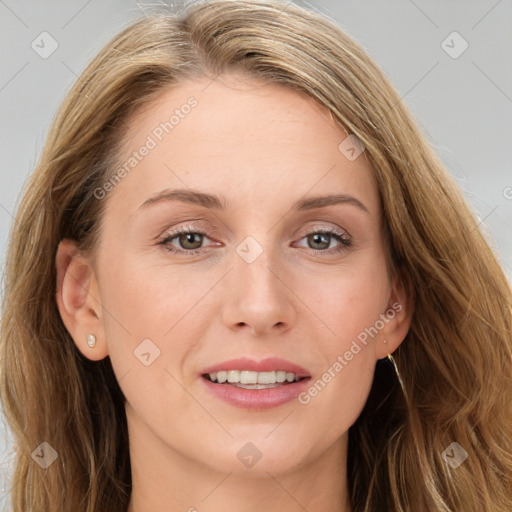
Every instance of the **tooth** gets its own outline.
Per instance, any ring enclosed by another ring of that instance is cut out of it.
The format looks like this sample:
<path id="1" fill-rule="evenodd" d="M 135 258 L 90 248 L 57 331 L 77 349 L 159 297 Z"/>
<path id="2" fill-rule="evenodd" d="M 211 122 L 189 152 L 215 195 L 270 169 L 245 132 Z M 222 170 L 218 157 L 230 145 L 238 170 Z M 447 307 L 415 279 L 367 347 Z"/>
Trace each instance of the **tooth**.
<path id="1" fill-rule="evenodd" d="M 260 384 L 275 384 L 276 382 L 276 374 L 275 370 L 270 372 L 259 372 L 257 378 L 257 383 Z"/>
<path id="2" fill-rule="evenodd" d="M 255 384 L 249 385 L 238 383 L 233 385 L 237 386 L 236 387 L 248 389 L 268 389 L 276 387 L 279 387 L 279 384 Z"/>
<path id="3" fill-rule="evenodd" d="M 240 382 L 240 371 L 234 370 L 232 371 L 228 371 L 227 374 L 227 381 L 231 383 L 236 382 Z"/>
<path id="4" fill-rule="evenodd" d="M 229 371 L 223 371 L 213 372 L 209 374 L 210 379 L 212 382 L 237 384 L 240 383 L 246 385 L 260 384 L 262 385 L 281 384 L 287 381 L 290 383 L 301 379 L 293 373 L 290 372 L 280 371 L 258 372 L 246 370 L 239 371 L 237 370 L 231 370 Z"/>
<path id="5" fill-rule="evenodd" d="M 276 381 L 279 383 L 281 383 L 285 382 L 287 373 L 283 371 L 277 371 L 276 374 Z"/>
<path id="6" fill-rule="evenodd" d="M 240 383 L 245 384 L 256 384 L 257 382 L 258 372 L 252 371 L 241 371 L 240 374 Z"/>

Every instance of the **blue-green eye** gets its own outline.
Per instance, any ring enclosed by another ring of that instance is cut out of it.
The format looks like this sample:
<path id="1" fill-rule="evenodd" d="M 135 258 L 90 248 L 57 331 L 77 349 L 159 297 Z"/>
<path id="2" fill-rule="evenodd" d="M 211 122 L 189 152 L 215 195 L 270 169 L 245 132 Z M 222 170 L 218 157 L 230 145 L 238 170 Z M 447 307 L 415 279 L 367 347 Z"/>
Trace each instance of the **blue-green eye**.
<path id="1" fill-rule="evenodd" d="M 158 244 L 163 246 L 170 252 L 184 255 L 205 252 L 206 248 L 202 246 L 205 238 L 208 238 L 206 233 L 190 226 L 188 227 L 181 227 L 173 232 L 167 234 Z M 317 229 L 304 236 L 301 240 L 306 239 L 309 247 L 317 254 L 324 253 L 328 254 L 340 252 L 350 247 L 352 243 L 350 238 L 347 233 L 333 229 Z M 340 244 L 335 248 L 330 247 L 333 239 Z M 178 246 L 171 243 L 176 239 Z"/>
<path id="2" fill-rule="evenodd" d="M 347 234 L 336 230 L 317 230 L 310 233 L 304 237 L 309 245 L 308 246 L 316 252 L 338 252 L 351 246 L 351 241 Z M 330 247 L 333 240 L 337 241 L 340 245 L 334 248 Z"/>
<path id="3" fill-rule="evenodd" d="M 193 229 L 185 227 L 182 227 L 173 232 L 166 235 L 166 236 L 159 244 L 163 245 L 168 250 L 175 253 L 194 254 L 204 252 L 204 248 L 201 247 L 206 233 Z M 170 243 L 176 238 L 181 247 L 177 249 L 177 248 Z"/>

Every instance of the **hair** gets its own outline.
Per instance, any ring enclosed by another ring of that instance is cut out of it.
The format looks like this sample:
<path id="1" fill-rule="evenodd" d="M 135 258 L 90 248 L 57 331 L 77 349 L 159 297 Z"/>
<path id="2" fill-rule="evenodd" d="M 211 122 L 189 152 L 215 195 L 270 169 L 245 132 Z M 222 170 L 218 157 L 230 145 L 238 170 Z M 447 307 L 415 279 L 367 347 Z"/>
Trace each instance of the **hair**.
<path id="1" fill-rule="evenodd" d="M 349 430 L 347 473 L 352 512 L 510 512 L 512 508 L 512 372 L 511 289 L 495 255 L 454 180 L 450 177 L 395 88 L 365 50 L 326 16 L 279 0 L 191 2 L 180 14 L 167 8 L 138 19 L 112 39 L 88 65 L 65 98 L 51 126 L 38 163 L 24 191 L 11 230 L 5 267 L 1 327 L 1 398 L 6 419 L 14 435 L 16 453 L 11 495 L 14 511 L 77 512 L 126 512 L 132 486 L 124 398 L 108 358 L 93 362 L 81 354 L 63 324 L 56 302 L 56 250 L 63 237 L 77 241 L 83 254 L 93 254 L 99 242 L 101 221 L 107 200 L 98 200 L 94 192 L 120 164 L 120 148 L 131 118 L 162 93 L 186 80 L 213 77 L 237 70 L 250 77 L 281 84 L 315 99 L 339 125 L 363 142 L 381 198 L 390 274 L 405 279 L 415 307 L 408 335 L 394 354 L 404 385 L 404 393 L 389 361 L 377 361 L 373 385 L 362 413 Z M 57 460 L 45 470 L 33 461 L 33 451 L 45 441 L 57 452 Z M 456 441 L 468 454 L 467 459 L 456 469 L 443 460 L 443 451 Z"/>

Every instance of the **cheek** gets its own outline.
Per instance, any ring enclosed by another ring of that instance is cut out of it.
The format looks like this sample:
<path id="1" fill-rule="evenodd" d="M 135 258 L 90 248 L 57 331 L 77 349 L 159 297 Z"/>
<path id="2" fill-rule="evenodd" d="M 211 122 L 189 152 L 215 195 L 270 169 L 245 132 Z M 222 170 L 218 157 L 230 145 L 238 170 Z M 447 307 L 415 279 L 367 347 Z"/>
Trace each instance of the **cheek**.
<path id="1" fill-rule="evenodd" d="M 218 317 L 218 300 L 212 309 L 212 305 L 215 295 L 209 293 L 222 275 L 209 271 L 198 272 L 188 271 L 185 265 L 168 266 L 151 262 L 151 258 L 131 254 L 115 257 L 116 265 L 102 274 L 102 301 L 107 312 L 104 318 L 110 357 L 117 376 L 124 376 L 129 370 L 132 380 L 141 369 L 150 370 L 139 376 L 144 380 L 152 380 L 152 389 L 163 389 L 176 382 L 165 370 L 169 371 L 181 383 L 190 375 L 183 375 L 186 360 L 199 346 L 214 316 Z"/>
<path id="2" fill-rule="evenodd" d="M 185 381 L 181 370 L 183 361 L 201 338 L 193 334 L 198 329 L 190 319 L 198 317 L 194 306 L 204 293 L 190 278 L 186 279 L 183 272 L 178 269 L 169 276 L 170 271 L 141 264 L 142 258 L 122 256 L 115 259 L 116 264 L 102 274 L 102 301 L 104 305 L 104 324 L 110 359 L 119 384 L 127 400 L 135 411 L 142 412 L 144 417 L 153 418 L 162 417 L 163 422 L 173 422 L 172 411 L 178 410 L 191 417 L 200 416 L 200 412 L 179 384 Z"/>
<path id="3" fill-rule="evenodd" d="M 313 311 L 329 329 L 325 329 L 326 334 L 331 334 L 331 340 L 327 342 L 330 336 L 321 336 L 327 343 L 326 347 L 327 351 L 338 350 L 342 349 L 366 329 L 374 325 L 381 314 L 385 312 L 389 298 L 390 288 L 385 263 L 377 258 L 361 258 L 356 265 L 347 265 L 342 267 L 336 272 L 324 277 L 320 275 L 315 279 L 305 280 L 301 286 L 303 295 Z"/>
<path id="4" fill-rule="evenodd" d="M 367 399 L 373 380 L 376 361 L 374 349 L 379 330 L 375 326 L 381 325 L 379 318 L 386 310 L 390 290 L 385 265 L 377 263 L 373 259 L 373 264 L 359 265 L 357 270 L 347 268 L 334 279 L 318 281 L 305 292 L 315 306 L 315 311 L 327 328 L 323 329 L 324 335 L 316 337 L 317 351 L 321 356 L 322 366 L 317 368 L 317 374 L 309 387 L 299 400 L 304 407 L 309 408 L 309 414 L 330 425 L 333 435 L 350 427 L 358 417 Z"/>
<path id="5" fill-rule="evenodd" d="M 106 308 L 112 313 L 111 318 L 105 318 L 110 324 L 114 323 L 113 328 L 117 329 L 121 326 L 133 336 L 153 336 L 161 338 L 171 330 L 178 319 L 184 316 L 200 298 L 204 293 L 203 288 L 208 285 L 208 275 L 197 276 L 187 271 L 180 264 L 170 271 L 168 267 L 151 263 L 151 259 L 136 255 L 126 256 L 115 257 L 116 263 L 102 275 L 102 299 Z"/>

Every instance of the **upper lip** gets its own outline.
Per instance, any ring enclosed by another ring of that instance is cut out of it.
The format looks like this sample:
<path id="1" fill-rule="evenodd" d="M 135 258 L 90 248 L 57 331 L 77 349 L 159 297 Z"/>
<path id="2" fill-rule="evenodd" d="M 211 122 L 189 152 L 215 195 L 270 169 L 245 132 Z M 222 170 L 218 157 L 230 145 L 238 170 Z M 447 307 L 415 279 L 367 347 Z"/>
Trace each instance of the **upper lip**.
<path id="1" fill-rule="evenodd" d="M 311 377 L 308 371 L 299 365 L 283 359 L 275 357 L 271 357 L 258 361 L 245 357 L 240 357 L 242 358 L 233 359 L 222 362 L 209 367 L 202 370 L 201 374 L 215 373 L 221 371 L 237 370 L 240 371 L 244 370 L 260 372 L 277 371 L 284 371 L 288 373 L 293 373 L 299 377 Z"/>

